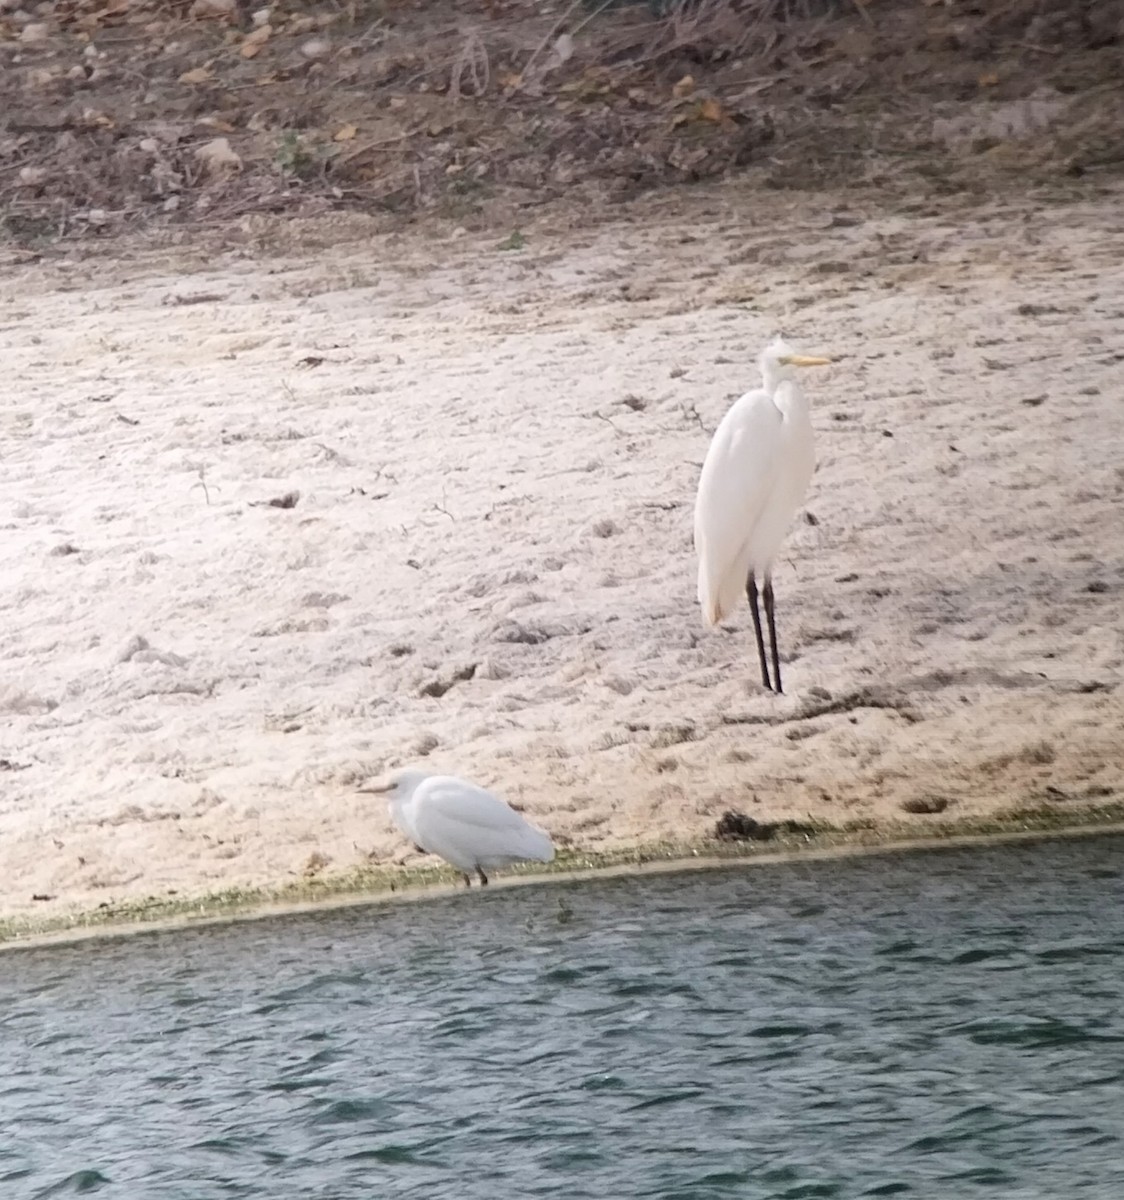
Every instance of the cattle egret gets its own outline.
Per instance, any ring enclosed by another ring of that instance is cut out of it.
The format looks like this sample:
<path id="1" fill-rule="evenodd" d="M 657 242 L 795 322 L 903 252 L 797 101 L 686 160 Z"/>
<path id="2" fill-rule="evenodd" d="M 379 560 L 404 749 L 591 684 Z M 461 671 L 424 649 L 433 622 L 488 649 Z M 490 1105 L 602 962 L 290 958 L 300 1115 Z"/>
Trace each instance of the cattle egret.
<path id="1" fill-rule="evenodd" d="M 397 827 L 419 848 L 442 858 L 462 872 L 467 886 L 471 886 L 471 873 L 476 872 L 482 885 L 489 884 L 485 870 L 524 861 L 551 862 L 556 852 L 548 834 L 533 826 L 498 796 L 463 779 L 408 769 L 392 774 L 387 781 L 364 790 L 387 794 L 389 814 Z"/>
<path id="2" fill-rule="evenodd" d="M 735 609 L 744 588 L 749 601 L 764 687 L 782 693 L 775 621 L 772 568 L 783 539 L 805 494 L 815 468 L 814 439 L 807 401 L 795 377 L 797 368 L 829 364 L 831 359 L 798 355 L 778 336 L 767 346 L 758 359 L 764 386 L 744 394 L 727 412 L 714 434 L 701 472 L 695 512 L 695 545 L 698 556 L 698 598 L 706 625 L 714 626 Z M 758 603 L 757 575 L 763 578 L 762 593 L 771 646 L 773 676 L 770 680 Z"/>

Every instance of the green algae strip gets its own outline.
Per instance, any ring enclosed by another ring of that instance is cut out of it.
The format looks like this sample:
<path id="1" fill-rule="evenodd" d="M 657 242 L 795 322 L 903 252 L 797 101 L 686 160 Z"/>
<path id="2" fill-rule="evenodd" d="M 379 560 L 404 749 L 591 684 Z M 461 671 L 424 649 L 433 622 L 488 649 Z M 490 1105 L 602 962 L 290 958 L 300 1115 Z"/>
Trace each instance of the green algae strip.
<path id="1" fill-rule="evenodd" d="M 516 886 L 788 861 L 993 844 L 1077 836 L 1124 833 L 1124 800 L 1099 805 L 1026 807 L 998 813 L 951 819 L 881 823 L 864 819 L 839 825 L 813 821 L 800 822 L 800 832 L 779 832 L 767 840 L 726 843 L 703 838 L 694 842 L 659 842 L 601 852 L 561 850 L 552 863 L 516 867 L 493 879 L 492 887 Z M 0 920 L 0 950 L 70 944 L 95 938 L 116 937 L 357 906 L 420 900 L 464 890 L 458 873 L 449 868 L 366 867 L 348 872 L 295 881 L 278 887 L 234 888 L 188 897 L 144 898 L 36 919 L 33 915 Z"/>

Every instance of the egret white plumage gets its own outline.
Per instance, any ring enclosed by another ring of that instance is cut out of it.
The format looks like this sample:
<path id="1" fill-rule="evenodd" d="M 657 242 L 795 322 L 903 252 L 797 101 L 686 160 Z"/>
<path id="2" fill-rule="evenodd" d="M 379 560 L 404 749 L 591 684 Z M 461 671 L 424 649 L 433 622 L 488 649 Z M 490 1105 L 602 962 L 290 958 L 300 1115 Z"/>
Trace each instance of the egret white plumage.
<path id="1" fill-rule="evenodd" d="M 776 337 L 758 357 L 763 386 L 741 396 L 723 417 L 711 441 L 700 477 L 695 512 L 695 545 L 698 556 L 698 598 L 706 625 L 714 626 L 734 610 L 744 588 L 749 601 L 764 687 L 782 692 L 776 632 L 772 568 L 787 530 L 805 494 L 815 468 L 814 437 L 807 400 L 795 377 L 798 368 L 830 364 L 830 359 L 796 354 L 781 337 Z M 770 680 L 758 603 L 757 576 L 763 579 L 762 595 L 770 637 L 773 676 Z"/>
<path id="2" fill-rule="evenodd" d="M 529 823 L 501 798 L 476 785 L 453 776 L 437 775 L 417 770 L 404 770 L 393 773 L 388 780 L 366 790 L 387 794 L 389 814 L 396 825 L 418 848 L 443 858 L 463 874 L 467 886 L 471 886 L 471 873 L 476 872 L 482 885 L 489 884 L 485 870 L 525 861 L 551 862 L 556 852 L 548 834 Z"/>

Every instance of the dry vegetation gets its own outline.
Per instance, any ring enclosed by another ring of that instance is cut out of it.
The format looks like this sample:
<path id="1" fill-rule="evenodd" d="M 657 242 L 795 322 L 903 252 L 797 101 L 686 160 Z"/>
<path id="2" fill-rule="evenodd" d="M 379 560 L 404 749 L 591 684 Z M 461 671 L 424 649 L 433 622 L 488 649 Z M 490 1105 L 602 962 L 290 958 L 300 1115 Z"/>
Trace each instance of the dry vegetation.
<path id="1" fill-rule="evenodd" d="M 428 211 L 469 225 L 560 199 L 592 211 L 653 188 L 745 173 L 752 184 L 774 188 L 880 187 L 987 194 L 1015 179 L 1068 191 L 1119 169 L 1121 157 L 1121 4 L 1016 0 L 987 4 L 948 0 L 580 0 L 572 4 L 524 0 L 311 0 L 59 0 L 58 4 L 0 0 L 0 224 L 17 242 L 227 219 L 249 213 L 311 214 L 344 209 L 409 216 Z"/>

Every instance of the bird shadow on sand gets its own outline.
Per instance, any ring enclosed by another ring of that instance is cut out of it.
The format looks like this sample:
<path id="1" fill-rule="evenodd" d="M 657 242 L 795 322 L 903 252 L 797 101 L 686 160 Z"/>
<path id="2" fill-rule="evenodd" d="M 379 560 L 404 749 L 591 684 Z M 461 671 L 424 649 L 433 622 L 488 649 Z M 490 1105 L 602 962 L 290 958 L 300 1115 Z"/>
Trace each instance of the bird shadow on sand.
<path id="1" fill-rule="evenodd" d="M 988 667 L 958 670 L 937 670 L 892 684 L 865 685 L 833 698 L 810 698 L 800 703 L 794 711 L 765 713 L 756 712 L 724 713 L 720 719 L 724 725 L 780 725 L 863 709 L 881 709 L 894 711 L 911 725 L 925 719 L 916 704 L 919 696 L 930 695 L 954 687 L 987 687 L 1008 690 L 1024 690 L 1048 687 L 1056 683 L 1037 673 L 1026 672 L 1004 673 Z"/>

